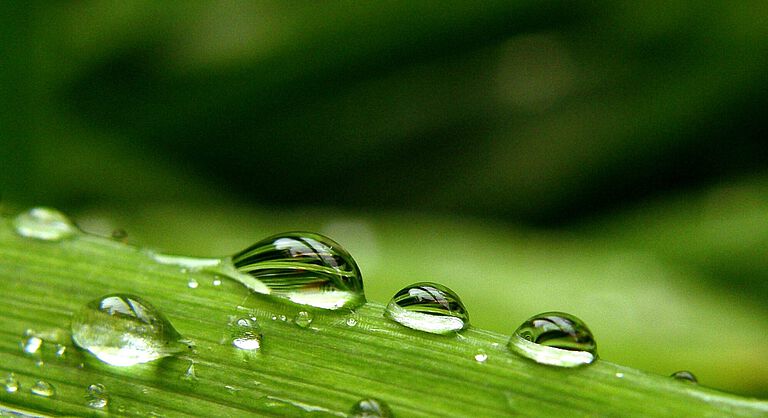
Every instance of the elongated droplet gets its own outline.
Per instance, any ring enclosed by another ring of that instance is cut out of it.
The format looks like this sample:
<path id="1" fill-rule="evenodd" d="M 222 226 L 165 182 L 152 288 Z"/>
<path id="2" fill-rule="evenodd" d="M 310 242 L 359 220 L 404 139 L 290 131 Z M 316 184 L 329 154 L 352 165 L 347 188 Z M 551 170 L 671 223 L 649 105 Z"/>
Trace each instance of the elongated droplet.
<path id="1" fill-rule="evenodd" d="M 43 380 L 39 380 L 29 389 L 32 394 L 44 397 L 51 397 L 55 394 L 55 390 L 53 386 L 49 383 Z"/>
<path id="2" fill-rule="evenodd" d="M 189 347 L 190 342 L 185 341 L 161 312 L 138 296 L 127 294 L 111 294 L 88 303 L 72 318 L 72 340 L 80 347 L 89 351 L 103 362 L 116 366 L 130 366 L 151 361 L 181 352 Z"/>
<path id="3" fill-rule="evenodd" d="M 548 312 L 534 316 L 523 323 L 515 332 L 509 340 L 508 346 L 510 350 L 539 363 L 563 367 L 575 367 L 580 365 L 592 363 L 597 357 L 596 345 L 591 332 L 584 322 L 574 316 L 560 312 Z"/>
<path id="4" fill-rule="evenodd" d="M 48 241 L 58 241 L 74 235 L 78 230 L 71 221 L 62 213 L 54 209 L 42 207 L 36 207 L 16 216 L 13 223 L 16 232 L 21 236 Z"/>
<path id="5" fill-rule="evenodd" d="M 6 377 L 4 383 L 4 387 L 7 393 L 14 393 L 18 392 L 19 388 L 19 383 L 14 373 L 9 373 Z"/>
<path id="6" fill-rule="evenodd" d="M 256 318 L 239 318 L 234 322 L 233 337 L 232 344 L 236 347 L 243 350 L 258 350 L 261 346 L 262 336 L 260 327 L 255 319 Z"/>
<path id="7" fill-rule="evenodd" d="M 423 282 L 407 286 L 395 294 L 387 306 L 385 315 L 404 326 L 421 331 L 437 334 L 446 334 L 462 330 L 469 325 L 469 319 L 468 312 L 455 292 L 446 287 L 435 283 Z"/>
<path id="8" fill-rule="evenodd" d="M 373 398 L 367 398 L 359 401 L 352 408 L 349 415 L 350 418 L 390 418 L 394 416 L 387 404 L 380 400 Z"/>
<path id="9" fill-rule="evenodd" d="M 235 271 L 233 277 L 253 291 L 287 299 L 295 303 L 326 309 L 353 308 L 365 302 L 365 298 L 361 273 L 353 258 L 337 243 L 323 235 L 305 232 L 291 232 L 268 237 L 230 258 Z M 226 267 L 221 271 L 226 274 Z"/>
<path id="10" fill-rule="evenodd" d="M 107 391 L 103 384 L 98 383 L 89 385 L 86 391 L 85 400 L 86 398 L 86 403 L 89 407 L 98 409 L 105 408 L 108 404 L 109 400 L 109 396 Z"/>
<path id="11" fill-rule="evenodd" d="M 306 311 L 301 311 L 296 314 L 294 319 L 294 323 L 298 326 L 302 328 L 306 328 L 310 326 L 313 320 L 313 317 L 311 313 Z"/>
<path id="12" fill-rule="evenodd" d="M 674 379 L 688 382 L 693 383 L 698 383 L 698 381 L 694 374 L 689 371 L 682 370 L 684 371 L 678 371 L 674 373 L 670 376 L 674 378 Z"/>

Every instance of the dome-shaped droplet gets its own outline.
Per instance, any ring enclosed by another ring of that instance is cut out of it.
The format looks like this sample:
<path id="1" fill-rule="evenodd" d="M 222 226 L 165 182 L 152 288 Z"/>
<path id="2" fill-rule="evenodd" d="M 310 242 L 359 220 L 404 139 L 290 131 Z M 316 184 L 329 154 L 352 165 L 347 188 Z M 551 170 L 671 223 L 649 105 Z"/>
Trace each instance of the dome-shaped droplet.
<path id="1" fill-rule="evenodd" d="M 301 311 L 296 314 L 294 319 L 294 323 L 298 326 L 302 328 L 306 328 L 310 326 L 313 320 L 313 315 L 309 312 L 305 311 Z"/>
<path id="2" fill-rule="evenodd" d="M 547 312 L 533 317 L 524 322 L 515 332 L 509 340 L 508 348 L 513 351 L 538 363 L 563 367 L 575 367 L 580 365 L 592 363 L 597 357 L 596 345 L 591 332 L 584 322 L 574 316 L 560 312 Z"/>
<path id="3" fill-rule="evenodd" d="M 674 373 L 670 376 L 674 378 L 674 379 L 693 383 L 698 383 L 698 381 L 694 374 L 692 372 L 683 370 L 684 371 L 678 371 Z"/>
<path id="4" fill-rule="evenodd" d="M 41 207 L 37 207 L 29 210 L 16 216 L 13 223 L 16 232 L 20 235 L 26 237 L 49 241 L 58 241 L 74 235 L 78 230 L 71 221 L 62 213 L 54 209 Z"/>
<path id="5" fill-rule="evenodd" d="M 51 397 L 55 395 L 55 388 L 51 384 L 43 380 L 39 380 L 29 389 L 32 394 L 44 397 Z"/>
<path id="6" fill-rule="evenodd" d="M 103 362 L 116 366 L 130 366 L 151 361 L 180 352 L 188 348 L 189 342 L 183 341 L 181 336 L 159 310 L 137 296 L 128 294 L 111 294 L 88 303 L 72 318 L 72 339 L 80 347 L 89 351 Z"/>
<path id="7" fill-rule="evenodd" d="M 86 391 L 85 397 L 86 403 L 89 407 L 94 408 L 100 409 L 106 407 L 109 401 L 109 396 L 107 391 L 103 384 L 98 383 L 89 385 Z"/>
<path id="8" fill-rule="evenodd" d="M 407 286 L 395 294 L 387 306 L 385 314 L 393 320 L 409 328 L 436 334 L 446 334 L 464 329 L 469 325 L 469 319 L 468 312 L 455 292 L 444 286 L 435 283 L 423 282 Z"/>
<path id="9" fill-rule="evenodd" d="M 367 398 L 359 401 L 352 408 L 349 415 L 350 418 L 390 418 L 394 416 L 387 404 L 380 400 L 373 398 Z"/>
<path id="10" fill-rule="evenodd" d="M 353 258 L 339 244 L 328 238 L 319 234 L 304 232 L 293 232 L 276 235 L 263 240 L 235 255 L 230 259 L 237 273 L 234 278 L 256 292 L 269 294 L 290 300 L 295 303 L 326 309 L 353 308 L 365 302 L 361 273 Z"/>
<path id="11" fill-rule="evenodd" d="M 4 381 L 4 387 L 6 392 L 9 393 L 14 393 L 18 392 L 19 388 L 19 383 L 14 373 L 9 373 L 6 377 Z"/>
<path id="12" fill-rule="evenodd" d="M 233 335 L 232 344 L 236 347 L 243 350 L 258 350 L 261 346 L 262 336 L 260 327 L 255 318 L 237 318 L 233 324 Z"/>

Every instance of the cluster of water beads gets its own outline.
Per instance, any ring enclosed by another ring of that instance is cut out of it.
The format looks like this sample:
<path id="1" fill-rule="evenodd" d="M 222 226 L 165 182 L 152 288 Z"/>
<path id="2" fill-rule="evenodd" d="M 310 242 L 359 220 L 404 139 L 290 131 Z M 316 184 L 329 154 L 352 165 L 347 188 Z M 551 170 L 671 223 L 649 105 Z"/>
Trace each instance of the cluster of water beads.
<path id="1" fill-rule="evenodd" d="M 394 416 L 387 404 L 380 400 L 373 398 L 367 398 L 357 401 L 349 413 L 349 418 L 390 418 Z"/>
<path id="2" fill-rule="evenodd" d="M 442 285 L 429 282 L 421 282 L 405 287 L 395 294 L 386 307 L 385 315 L 399 324 L 417 330 L 437 334 L 447 334 L 459 331 L 469 326 L 469 316 L 467 311 L 457 294 L 450 289 Z"/>
<path id="3" fill-rule="evenodd" d="M 13 221 L 15 232 L 24 237 L 37 239 L 47 241 L 59 241 L 69 237 L 77 233 L 78 229 L 66 215 L 54 209 L 42 207 L 37 207 L 31 209 L 16 216 Z"/>
<path id="4" fill-rule="evenodd" d="M 74 315 L 71 325 L 72 339 L 78 346 L 90 352 L 102 361 L 115 366 L 130 366 L 151 361 L 181 352 L 190 347 L 190 342 L 184 340 L 163 314 L 150 304 L 137 296 L 129 294 L 111 294 L 90 302 Z"/>
<path id="5" fill-rule="evenodd" d="M 560 312 L 547 312 L 532 317 L 526 321 L 517 329 L 508 342 L 508 348 L 512 351 L 517 353 L 538 363 L 562 367 L 574 367 L 592 363 L 598 358 L 596 344 L 591 332 L 584 322 L 574 316 Z"/>

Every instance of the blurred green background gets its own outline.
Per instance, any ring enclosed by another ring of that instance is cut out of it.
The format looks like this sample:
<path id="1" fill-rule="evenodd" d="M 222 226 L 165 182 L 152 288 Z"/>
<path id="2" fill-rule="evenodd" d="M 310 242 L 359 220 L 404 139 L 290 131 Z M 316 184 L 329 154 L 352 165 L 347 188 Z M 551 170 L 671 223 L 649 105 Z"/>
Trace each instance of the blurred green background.
<path id="1" fill-rule="evenodd" d="M 369 299 L 383 303 L 404 284 L 424 280 L 441 281 L 461 294 L 476 325 L 507 334 L 533 313 L 562 309 L 583 318 L 593 330 L 603 359 L 662 374 L 690 368 L 704 385 L 761 397 L 768 396 L 768 157 L 765 138 L 768 125 L 768 3 L 719 1 L 575 2 L 541 1 L 435 3 L 431 2 L 121 2 L 3 2 L 0 6 L 0 201 L 7 215 L 31 205 L 49 205 L 67 212 L 87 231 L 108 235 L 115 227 L 127 230 L 130 243 L 186 254 L 228 255 L 263 237 L 287 229 L 310 229 L 327 234 L 344 244 L 360 263 Z"/>

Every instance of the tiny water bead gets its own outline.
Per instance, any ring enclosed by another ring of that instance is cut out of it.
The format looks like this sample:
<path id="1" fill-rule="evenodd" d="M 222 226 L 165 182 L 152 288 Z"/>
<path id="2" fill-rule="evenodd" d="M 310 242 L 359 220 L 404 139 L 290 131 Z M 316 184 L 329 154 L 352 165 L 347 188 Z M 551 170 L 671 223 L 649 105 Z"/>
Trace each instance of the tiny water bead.
<path id="1" fill-rule="evenodd" d="M 693 383 L 698 383 L 698 380 L 692 372 L 683 370 L 684 371 L 677 371 L 670 376 L 677 380 Z"/>
<path id="2" fill-rule="evenodd" d="M 260 349 L 262 341 L 262 336 L 260 327 L 255 318 L 239 318 L 234 323 L 232 344 L 236 347 L 243 350 L 256 350 Z"/>
<path id="3" fill-rule="evenodd" d="M 469 326 L 468 312 L 455 292 L 446 287 L 439 284 L 428 282 L 423 282 L 410 285 L 396 293 L 386 307 L 385 315 L 404 326 L 421 331 L 437 334 L 447 334 L 459 331 Z"/>
<path id="4" fill-rule="evenodd" d="M 86 391 L 85 397 L 86 403 L 89 407 L 99 409 L 103 408 L 107 406 L 109 402 L 109 396 L 107 391 L 103 384 L 98 383 L 89 385 Z"/>
<path id="5" fill-rule="evenodd" d="M 508 348 L 524 357 L 529 358 L 539 363 L 563 367 L 573 367 L 592 363 L 597 357 L 596 344 L 591 332 L 584 322 L 574 316 L 560 312 L 548 312 L 534 316 L 523 323 L 515 332 L 509 340 Z"/>
<path id="6" fill-rule="evenodd" d="M 54 209 L 42 207 L 36 207 L 20 214 L 14 219 L 13 224 L 16 232 L 20 235 L 25 237 L 48 241 L 58 241 L 69 237 L 73 235 L 78 231 L 76 227 L 69 219 L 66 215 Z"/>
<path id="7" fill-rule="evenodd" d="M 130 366 L 151 361 L 178 353 L 189 348 L 190 341 L 185 341 L 162 313 L 150 304 L 137 296 L 129 294 L 111 294 L 90 302 L 74 315 L 71 325 L 72 331 L 72 338 L 76 345 L 90 352 L 103 362 L 116 366 Z"/>
<path id="8" fill-rule="evenodd" d="M 365 302 L 362 278 L 359 268 L 351 255 L 338 244 L 329 238 L 319 234 L 304 232 L 291 232 L 268 237 L 230 258 L 235 271 L 234 278 L 253 291 L 287 299 L 295 303 L 325 309 L 355 308 Z"/>
<path id="9" fill-rule="evenodd" d="M 39 380 L 30 388 L 30 392 L 35 395 L 45 397 L 51 397 L 55 395 L 55 388 L 51 384 L 43 380 Z"/>
<path id="10" fill-rule="evenodd" d="M 487 353 L 483 350 L 481 349 L 477 351 L 477 352 L 474 356 L 475 361 L 479 363 L 484 363 L 487 361 L 488 357 Z"/>
<path id="11" fill-rule="evenodd" d="M 294 323 L 298 326 L 302 328 L 306 328 L 310 326 L 313 320 L 313 315 L 309 312 L 305 311 L 301 311 L 296 314 L 294 319 Z"/>
<path id="12" fill-rule="evenodd" d="M 4 387 L 6 392 L 9 393 L 14 393 L 18 392 L 19 388 L 19 383 L 14 373 L 9 373 L 6 377 L 4 381 Z"/>
<path id="13" fill-rule="evenodd" d="M 191 289 L 195 289 L 199 287 L 199 283 L 194 279 L 189 279 L 187 286 Z"/>
<path id="14" fill-rule="evenodd" d="M 390 418 L 394 416 L 387 404 L 380 400 L 373 398 L 365 398 L 367 399 L 362 399 L 357 402 L 350 411 L 349 418 Z"/>

